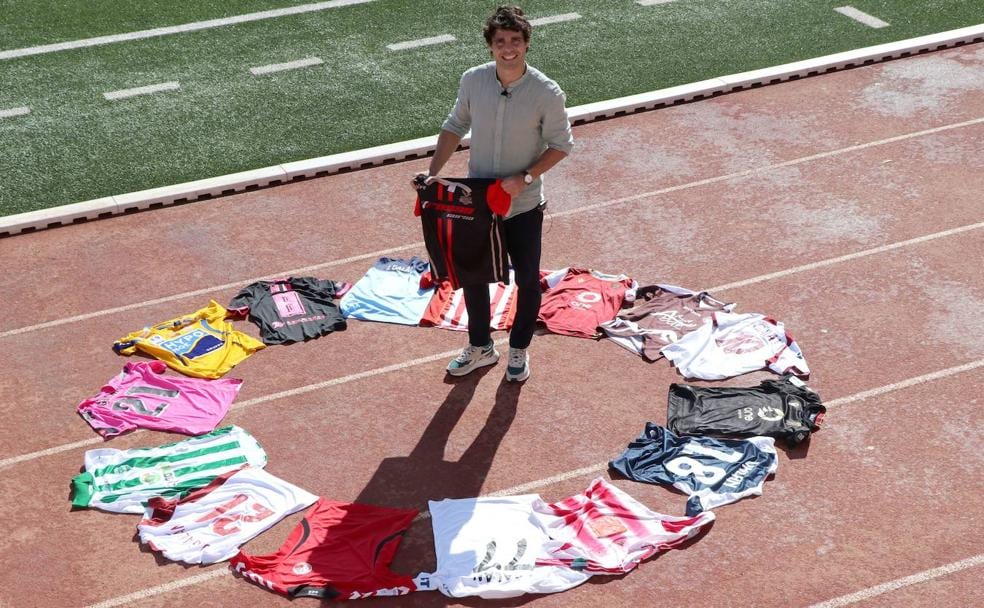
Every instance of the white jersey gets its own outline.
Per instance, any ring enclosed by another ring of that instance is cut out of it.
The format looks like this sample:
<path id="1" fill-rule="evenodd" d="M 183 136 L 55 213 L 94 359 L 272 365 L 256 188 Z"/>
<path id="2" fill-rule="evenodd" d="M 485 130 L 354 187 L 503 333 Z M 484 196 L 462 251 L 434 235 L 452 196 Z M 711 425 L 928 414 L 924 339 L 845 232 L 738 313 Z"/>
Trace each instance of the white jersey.
<path id="1" fill-rule="evenodd" d="M 171 560 L 194 564 L 208 564 L 229 559 L 237 554 L 241 545 L 274 525 L 284 517 L 315 503 L 317 497 L 260 469 L 247 467 L 217 478 L 209 485 L 193 492 L 181 500 L 167 500 L 159 498 L 151 500 L 138 527 L 140 541 Z"/>
<path id="2" fill-rule="evenodd" d="M 711 380 L 717 380 L 767 368 L 776 373 L 807 377 L 810 371 L 799 347 L 782 323 L 760 314 L 714 313 L 712 321 L 685 335 L 678 341 L 661 348 L 662 354 L 673 363 L 684 377 Z"/>
<path id="3" fill-rule="evenodd" d="M 240 427 L 226 426 L 204 435 L 157 447 L 122 450 L 110 448 L 93 449 L 86 452 L 84 459 L 84 471 L 72 480 L 72 502 L 75 507 L 89 507 L 111 512 L 139 514 L 143 513 L 147 501 L 154 497 L 181 498 L 193 490 L 205 486 L 221 475 L 248 465 L 263 468 L 267 462 L 266 454 L 254 437 Z"/>
<path id="4" fill-rule="evenodd" d="M 672 548 L 695 536 L 716 517 L 710 510 L 693 517 L 676 517 L 653 512 L 623 491 L 601 478 L 596 478 L 584 493 L 570 497 L 554 504 L 547 504 L 540 500 L 533 503 L 534 516 L 555 542 L 546 546 L 551 558 L 538 560 L 540 564 L 562 565 L 591 574 L 621 574 L 632 570 L 642 561 L 663 550 Z"/>
<path id="5" fill-rule="evenodd" d="M 567 590 L 587 580 L 588 574 L 564 567 L 536 565 L 537 560 L 546 557 L 543 546 L 550 541 L 545 531 L 532 517 L 532 504 L 540 498 L 536 495 L 450 499 L 429 502 L 434 534 L 438 570 L 428 577 L 418 577 L 419 581 L 435 586 L 444 594 L 451 597 L 479 596 L 485 598 L 507 598 L 529 593 L 549 593 Z"/>

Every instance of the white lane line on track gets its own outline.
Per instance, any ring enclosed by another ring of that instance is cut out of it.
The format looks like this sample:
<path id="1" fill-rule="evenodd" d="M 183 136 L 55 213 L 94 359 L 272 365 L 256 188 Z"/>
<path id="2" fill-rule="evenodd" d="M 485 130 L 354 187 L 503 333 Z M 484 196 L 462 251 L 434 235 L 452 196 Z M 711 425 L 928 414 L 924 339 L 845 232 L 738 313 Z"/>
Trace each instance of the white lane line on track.
<path id="1" fill-rule="evenodd" d="M 387 48 L 392 51 L 397 51 L 452 42 L 457 40 L 453 35 L 447 34 L 442 35 L 418 39 L 398 43 L 388 44 Z"/>
<path id="2" fill-rule="evenodd" d="M 813 605 L 807 608 L 836 608 L 867 600 L 877 596 L 897 590 L 904 587 L 925 582 L 937 578 L 984 564 L 984 553 L 975 556 L 884 583 Z"/>
<path id="3" fill-rule="evenodd" d="M 809 608 L 832 608 L 887 592 L 904 586 L 926 581 L 952 572 L 979 565 L 984 557 L 979 555 L 975 557 L 880 585 L 829 601 L 842 603 L 831 604 L 827 603 L 815 605 Z M 952 367 L 840 398 L 824 404 L 829 408 L 853 402 L 961 373 L 984 365 L 984 358 L 967 364 Z M 226 575 L 227 568 L 222 568 L 106 600 L 86 608 L 111 608 L 166 593 Z M 483 495 L 494 497 L 508 496 L 532 491 L 553 484 L 587 475 L 603 473 L 609 465 L 606 461 Z M 430 519 L 429 513 L 421 513 L 414 521 Z M 436 356 L 413 360 L 420 361 L 431 359 Z M 508 338 L 502 338 L 496 343 L 505 342 Z M 848 603 L 844 598 L 853 598 Z"/>
<path id="4" fill-rule="evenodd" d="M 263 75 L 285 71 L 298 69 L 322 64 L 323 60 L 317 57 L 311 57 L 284 63 L 270 64 L 248 68 L 253 75 Z"/>
<path id="5" fill-rule="evenodd" d="M 104 98 L 111 101 L 137 96 L 154 94 L 167 91 L 180 90 L 179 81 L 168 82 L 114 91 L 103 93 Z"/>
<path id="6" fill-rule="evenodd" d="M 286 271 L 281 271 L 259 277 L 251 278 L 131 304 L 73 316 L 0 332 L 0 338 L 77 322 L 99 317 L 211 293 L 227 289 L 238 288 L 256 281 L 285 276 L 297 276 L 352 262 L 372 259 L 410 249 L 423 248 L 423 241 Z M 566 211 L 551 213 L 552 217 L 568 216 L 611 206 L 736 178 L 744 177 L 813 160 L 831 157 L 859 150 L 982 123 L 983 117 L 970 120 L 866 143 L 766 166 L 652 191 Z M 981 227 L 981 223 L 965 227 L 969 230 Z M 927 235 L 921 239 L 928 240 L 939 237 L 935 235 Z M 862 257 L 866 252 L 858 252 L 857 257 Z"/>
<path id="7" fill-rule="evenodd" d="M 862 11 L 850 5 L 834 8 L 833 10 L 860 23 L 875 29 L 883 28 L 889 26 L 890 24 L 880 19 Z"/>
<path id="8" fill-rule="evenodd" d="M 0 110 L 0 119 L 4 118 L 8 118 L 21 116 L 25 115 L 30 114 L 31 111 L 29 107 L 23 106 L 22 107 L 18 107 Z"/>
<path id="9" fill-rule="evenodd" d="M 175 26 L 162 27 L 125 33 L 30 47 L 0 51 L 0 60 L 4 60 L 74 49 L 110 44 L 119 42 L 137 40 L 208 29 L 249 22 L 319 11 L 339 7 L 373 2 L 375 0 L 333 0 L 328 1 L 257 12 L 230 17 L 214 19 Z"/>
<path id="10" fill-rule="evenodd" d="M 534 27 L 570 21 L 580 19 L 581 15 L 575 12 L 573 13 L 567 13 L 533 19 L 529 20 L 530 25 Z"/>

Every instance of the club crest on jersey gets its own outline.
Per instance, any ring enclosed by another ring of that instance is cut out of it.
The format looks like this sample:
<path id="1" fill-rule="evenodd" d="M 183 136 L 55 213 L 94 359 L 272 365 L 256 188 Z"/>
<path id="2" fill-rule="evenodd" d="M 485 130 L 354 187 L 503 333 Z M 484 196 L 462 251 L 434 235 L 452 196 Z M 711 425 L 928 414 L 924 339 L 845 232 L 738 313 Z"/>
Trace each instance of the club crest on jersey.
<path id="1" fill-rule="evenodd" d="M 306 562 L 301 562 L 294 565 L 292 569 L 292 572 L 297 575 L 304 575 L 309 573 L 313 570 L 310 564 Z"/>
<path id="2" fill-rule="evenodd" d="M 778 421 L 783 419 L 784 415 L 781 409 L 769 406 L 764 406 L 759 408 L 757 414 L 760 419 L 768 421 Z"/>

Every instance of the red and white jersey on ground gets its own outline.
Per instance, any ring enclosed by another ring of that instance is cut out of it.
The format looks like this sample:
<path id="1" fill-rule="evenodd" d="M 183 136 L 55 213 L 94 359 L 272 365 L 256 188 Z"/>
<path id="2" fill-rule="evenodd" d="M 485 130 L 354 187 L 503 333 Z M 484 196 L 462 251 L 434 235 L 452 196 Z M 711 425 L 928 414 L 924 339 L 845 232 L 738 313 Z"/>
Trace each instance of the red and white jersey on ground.
<path id="1" fill-rule="evenodd" d="M 624 275 L 610 275 L 587 269 L 571 267 L 549 273 L 541 278 L 541 287 L 544 291 L 538 315 L 538 319 L 553 333 L 588 338 L 598 337 L 598 326 L 615 318 L 625 300 L 633 301 L 637 282 Z"/>
<path id="2" fill-rule="evenodd" d="M 126 364 L 122 373 L 109 381 L 98 394 L 83 401 L 77 406 L 77 411 L 97 433 L 108 438 L 139 428 L 199 435 L 213 431 L 225 415 L 239 391 L 242 381 L 238 379 L 228 378 L 210 380 L 165 374 L 166 364 L 157 360 Z"/>
<path id="3" fill-rule="evenodd" d="M 208 485 L 192 492 L 182 500 L 168 500 L 158 497 L 150 500 L 143 519 L 137 526 L 140 541 L 170 560 L 194 564 L 210 564 L 231 558 L 238 552 L 239 546 L 276 524 L 284 517 L 308 506 L 316 501 L 318 497 L 259 468 L 245 467 L 216 478 Z"/>
<path id="4" fill-rule="evenodd" d="M 420 323 L 423 326 L 430 326 L 459 331 L 468 331 L 468 317 L 462 289 L 453 289 L 450 282 L 442 281 L 436 290 Z M 510 281 L 508 285 L 501 282 L 489 284 L 490 304 L 490 327 L 494 330 L 507 330 L 511 328 L 515 317 L 517 293 L 513 272 L 510 268 Z"/>
<path id="5" fill-rule="evenodd" d="M 715 313 L 711 322 L 687 334 L 678 341 L 660 349 L 664 356 L 673 363 L 684 377 L 711 380 L 718 380 L 766 368 L 778 374 L 790 374 L 805 378 L 809 376 L 810 370 L 799 347 L 782 323 L 758 313 L 737 314 L 733 313 Z"/>
<path id="6" fill-rule="evenodd" d="M 537 559 L 537 565 L 561 565 L 592 574 L 620 574 L 631 571 L 642 561 L 661 551 L 676 547 L 696 535 L 716 518 L 709 510 L 694 517 L 676 517 L 653 512 L 627 494 L 601 478 L 596 478 L 584 492 L 550 505 L 540 500 L 533 503 L 534 518 L 543 526 L 554 541 L 544 547 L 552 557 Z"/>
<path id="7" fill-rule="evenodd" d="M 267 555 L 250 555 L 242 551 L 231 559 L 230 565 L 235 571 L 254 583 L 286 596 L 344 600 L 381 596 L 405 595 L 417 589 L 411 576 L 392 573 L 389 568 L 404 533 L 418 513 L 417 509 L 401 509 L 354 503 L 347 503 L 321 498 L 304 516 L 277 552 Z"/>

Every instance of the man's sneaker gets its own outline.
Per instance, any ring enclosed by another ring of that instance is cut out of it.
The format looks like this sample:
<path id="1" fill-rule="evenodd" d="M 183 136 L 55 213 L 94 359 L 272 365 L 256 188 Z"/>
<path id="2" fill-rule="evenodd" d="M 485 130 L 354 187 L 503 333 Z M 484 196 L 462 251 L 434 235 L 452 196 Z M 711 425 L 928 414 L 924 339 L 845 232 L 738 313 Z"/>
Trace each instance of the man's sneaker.
<path id="1" fill-rule="evenodd" d="M 526 349 L 519 349 L 510 347 L 509 352 L 508 363 L 505 376 L 506 380 L 512 382 L 521 382 L 527 380 L 530 375 L 529 357 Z"/>
<path id="2" fill-rule="evenodd" d="M 494 347 L 494 343 L 490 342 L 484 347 L 478 347 L 471 345 L 466 346 L 457 357 L 448 364 L 447 369 L 447 373 L 453 376 L 463 376 L 480 367 L 495 364 L 499 358 L 499 353 Z"/>

